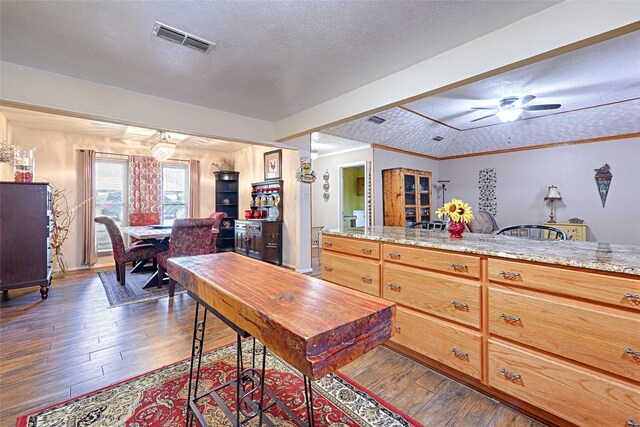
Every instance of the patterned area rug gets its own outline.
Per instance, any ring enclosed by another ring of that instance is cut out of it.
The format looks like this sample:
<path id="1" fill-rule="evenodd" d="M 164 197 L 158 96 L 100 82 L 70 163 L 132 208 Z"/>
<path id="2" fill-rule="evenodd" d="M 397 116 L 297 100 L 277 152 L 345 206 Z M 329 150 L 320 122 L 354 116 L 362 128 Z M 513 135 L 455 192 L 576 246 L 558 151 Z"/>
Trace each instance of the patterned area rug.
<path id="1" fill-rule="evenodd" d="M 85 426 L 96 427 L 129 426 L 146 426 L 163 427 L 184 425 L 188 385 L 189 359 L 32 413 L 18 418 L 17 427 Z M 316 426 L 367 427 L 382 427 L 421 426 L 419 424 L 337 372 L 328 375 L 313 384 L 315 420 Z M 266 386 L 294 412 L 301 420 L 306 421 L 306 414 L 303 381 L 299 373 L 272 353 L 268 352 Z M 203 356 L 199 392 L 206 391 L 235 377 L 236 345 L 229 345 L 210 352 Z M 231 424 L 213 400 L 202 399 L 199 408 L 210 426 L 227 426 Z M 273 405 L 266 413 L 276 426 L 291 427 L 296 425 L 284 411 Z M 243 343 L 243 358 L 246 368 L 251 362 L 250 351 L 252 340 Z M 228 387 L 226 393 L 221 393 L 226 402 L 235 402 L 235 390 Z M 257 425 L 259 421 L 255 418 L 244 425 Z"/>
<path id="2" fill-rule="evenodd" d="M 144 272 L 131 274 L 127 268 L 125 285 L 124 287 L 117 281 L 115 270 L 111 270 L 99 271 L 98 273 L 106 293 L 110 306 L 114 307 L 162 298 L 169 295 L 168 282 L 159 289 L 155 286 L 145 289 L 143 287 L 152 274 L 152 272 Z M 175 294 L 187 292 L 185 288 L 177 283 Z"/>

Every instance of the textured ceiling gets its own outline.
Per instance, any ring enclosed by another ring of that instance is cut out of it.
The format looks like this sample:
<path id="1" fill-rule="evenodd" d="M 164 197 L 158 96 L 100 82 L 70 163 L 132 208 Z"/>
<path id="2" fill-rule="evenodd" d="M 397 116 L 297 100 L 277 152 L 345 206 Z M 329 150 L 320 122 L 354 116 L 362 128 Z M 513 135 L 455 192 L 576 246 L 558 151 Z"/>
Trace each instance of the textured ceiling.
<path id="1" fill-rule="evenodd" d="M 629 34 L 479 81 L 398 107 L 375 113 L 387 121 L 377 125 L 363 118 L 323 130 L 327 134 L 358 141 L 378 144 L 436 157 L 444 157 L 606 137 L 640 132 L 640 31 Z M 470 108 L 497 104 L 501 98 L 509 96 L 522 96 L 530 94 L 537 96 L 529 105 L 560 103 L 562 107 L 556 110 L 523 112 L 523 120 L 503 124 L 495 117 L 471 123 L 473 119 L 492 113 L 486 110 L 475 111 Z M 437 136 L 444 137 L 440 142 L 432 140 Z"/>
<path id="2" fill-rule="evenodd" d="M 558 3 L 554 1 L 244 1 L 227 0 L 186 2 L 182 1 L 17 1 L 1 0 L 0 5 L 0 60 L 188 103 L 272 121 L 281 119 L 403 69 Z M 217 47 L 207 55 L 152 36 L 152 28 L 156 20 L 215 43 Z"/>

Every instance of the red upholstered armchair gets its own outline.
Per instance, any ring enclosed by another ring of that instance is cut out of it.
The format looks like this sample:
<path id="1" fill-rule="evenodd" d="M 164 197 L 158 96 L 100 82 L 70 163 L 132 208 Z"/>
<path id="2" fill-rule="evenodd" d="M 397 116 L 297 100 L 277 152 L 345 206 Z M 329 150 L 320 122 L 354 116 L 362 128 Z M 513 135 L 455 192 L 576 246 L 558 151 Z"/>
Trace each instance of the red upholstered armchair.
<path id="1" fill-rule="evenodd" d="M 126 279 L 125 274 L 127 262 L 135 262 L 150 259 L 155 260 L 159 250 L 152 245 L 142 244 L 125 247 L 123 238 L 119 228 L 112 218 L 104 216 L 94 217 L 94 222 L 102 224 L 106 227 L 108 233 L 111 240 L 113 252 L 117 280 L 124 286 Z"/>
<path id="2" fill-rule="evenodd" d="M 211 228 L 219 228 L 222 219 L 227 217 L 227 214 L 224 212 L 213 212 L 210 216 L 209 218 L 211 218 L 215 220 L 214 224 Z M 214 235 L 213 233 L 210 249 L 210 253 L 216 253 L 217 233 L 215 233 Z"/>
<path id="3" fill-rule="evenodd" d="M 173 223 L 168 251 L 159 253 L 157 257 L 158 265 L 158 288 L 162 287 L 164 275 L 167 267 L 167 259 L 176 257 L 207 254 L 210 252 L 212 236 L 211 230 L 215 220 L 210 218 L 187 218 L 185 219 L 176 219 Z M 173 296 L 175 292 L 175 281 L 169 276 L 169 295 Z"/>

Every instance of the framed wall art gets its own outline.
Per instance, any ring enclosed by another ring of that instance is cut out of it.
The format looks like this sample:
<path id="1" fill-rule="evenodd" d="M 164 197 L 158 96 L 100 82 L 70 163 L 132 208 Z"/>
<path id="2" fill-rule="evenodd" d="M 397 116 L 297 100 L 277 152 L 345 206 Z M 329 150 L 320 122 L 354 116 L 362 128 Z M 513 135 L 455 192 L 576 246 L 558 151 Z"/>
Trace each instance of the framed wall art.
<path id="1" fill-rule="evenodd" d="M 282 175 L 281 168 L 282 150 L 275 150 L 268 152 L 264 153 L 264 179 L 280 179 Z"/>

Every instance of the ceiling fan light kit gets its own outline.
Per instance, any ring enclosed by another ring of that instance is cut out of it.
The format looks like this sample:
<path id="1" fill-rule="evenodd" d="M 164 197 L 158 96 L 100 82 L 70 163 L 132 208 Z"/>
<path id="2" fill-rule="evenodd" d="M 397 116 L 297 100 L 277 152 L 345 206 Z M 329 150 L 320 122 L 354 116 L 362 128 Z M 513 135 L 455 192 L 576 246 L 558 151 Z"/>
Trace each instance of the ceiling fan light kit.
<path id="1" fill-rule="evenodd" d="M 496 110 L 495 113 L 483 116 L 470 121 L 474 122 L 491 117 L 496 116 L 503 122 L 512 122 L 520 118 L 524 111 L 538 111 L 555 109 L 560 108 L 561 104 L 553 104 L 525 105 L 537 97 L 533 95 L 526 95 L 521 97 L 511 96 L 502 98 L 499 102 L 499 106 L 481 107 L 472 107 L 471 110 Z"/>

